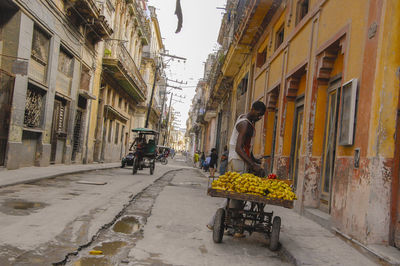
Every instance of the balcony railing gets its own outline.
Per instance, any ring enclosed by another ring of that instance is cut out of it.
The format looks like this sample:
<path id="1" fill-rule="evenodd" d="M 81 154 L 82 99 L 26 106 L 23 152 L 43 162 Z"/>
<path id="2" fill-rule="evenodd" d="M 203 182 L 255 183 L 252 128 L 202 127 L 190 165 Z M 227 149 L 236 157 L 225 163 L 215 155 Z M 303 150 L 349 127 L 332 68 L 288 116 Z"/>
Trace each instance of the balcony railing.
<path id="1" fill-rule="evenodd" d="M 146 96 L 147 87 L 133 59 L 128 51 L 124 45 L 120 41 L 116 40 L 111 40 L 106 42 L 104 55 L 103 60 L 103 64 L 108 65 L 112 65 L 118 68 L 122 75 L 114 75 L 114 78 L 121 81 L 123 87 L 130 86 L 128 85 L 135 87 L 140 90 L 138 92 L 143 99 L 145 94 Z M 125 80 L 122 79 L 127 79 L 127 83 Z"/>
<path id="2" fill-rule="evenodd" d="M 101 2 L 97 6 L 95 0 L 74 0 L 66 6 L 66 11 L 71 12 L 71 16 L 77 18 L 73 21 L 81 21 L 78 23 L 82 25 L 88 21 L 92 21 L 91 28 L 95 33 L 92 39 L 96 39 L 98 41 L 103 38 L 111 36 L 113 31 L 109 25 L 108 19 L 105 15 L 101 13 Z M 83 16 L 86 20 L 81 20 Z"/>
<path id="3" fill-rule="evenodd" d="M 151 38 L 150 35 L 150 29 L 145 17 L 145 12 L 142 7 L 138 4 L 136 0 L 133 0 L 128 2 L 128 7 L 131 13 L 135 14 L 136 21 L 139 27 L 142 40 L 145 45 L 149 44 Z"/>
<path id="4" fill-rule="evenodd" d="M 234 31 L 236 32 L 243 20 L 245 16 L 246 12 L 245 12 L 248 5 L 249 5 L 249 1 L 245 0 L 239 0 L 238 4 L 237 4 L 234 21 Z"/>

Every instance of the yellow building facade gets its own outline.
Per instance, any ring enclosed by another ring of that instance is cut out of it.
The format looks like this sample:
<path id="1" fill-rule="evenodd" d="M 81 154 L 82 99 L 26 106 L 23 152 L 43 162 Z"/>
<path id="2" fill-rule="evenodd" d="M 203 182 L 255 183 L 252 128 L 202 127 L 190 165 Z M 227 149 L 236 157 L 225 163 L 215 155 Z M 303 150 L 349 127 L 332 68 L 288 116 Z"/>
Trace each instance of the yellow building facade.
<path id="1" fill-rule="evenodd" d="M 220 44 L 226 47 L 220 76 L 211 91 L 211 101 L 219 100 L 229 93 L 231 97 L 229 132 L 231 132 L 237 116 L 249 110 L 253 101 L 262 100 L 268 108 L 263 120 L 257 123 L 253 150 L 254 156 L 263 156 L 265 170 L 279 174 L 279 178 L 292 180 L 298 196 L 295 206 L 296 210 L 308 216 L 316 216 L 324 225 L 365 244 L 388 244 L 400 247 L 399 204 L 399 186 L 400 142 L 396 136 L 400 136 L 400 128 L 398 124 L 400 51 L 399 46 L 400 2 L 393 0 L 351 1 L 341 0 L 313 0 L 253 1 L 228 1 L 227 10 L 234 10 L 241 19 L 234 28 L 229 45 Z M 225 15 L 220 31 L 228 32 L 227 15 Z"/>

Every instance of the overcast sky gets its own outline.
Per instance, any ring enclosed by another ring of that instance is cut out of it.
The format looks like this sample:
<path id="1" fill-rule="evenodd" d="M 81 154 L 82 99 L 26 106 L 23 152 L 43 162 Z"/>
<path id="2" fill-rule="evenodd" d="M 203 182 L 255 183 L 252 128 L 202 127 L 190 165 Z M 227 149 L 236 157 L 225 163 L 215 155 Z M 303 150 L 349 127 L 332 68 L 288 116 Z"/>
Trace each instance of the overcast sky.
<path id="1" fill-rule="evenodd" d="M 213 52 L 217 46 L 217 39 L 222 16 L 223 10 L 216 8 L 225 6 L 226 0 L 181 0 L 183 16 L 183 26 L 180 32 L 176 34 L 177 22 L 177 16 L 173 13 L 175 12 L 176 0 L 149 0 L 148 4 L 155 7 L 160 26 L 161 33 L 165 47 L 168 53 L 177 56 L 187 58 L 186 63 L 174 61 L 170 61 L 170 67 L 166 69 L 167 78 L 175 80 L 182 80 L 189 84 L 183 85 L 183 91 L 175 90 L 173 92 L 186 97 L 186 99 L 178 99 L 185 103 L 179 103 L 174 101 L 174 96 L 172 106 L 182 114 L 179 118 L 181 127 L 185 128 L 191 101 L 194 95 L 196 85 L 198 80 L 203 77 L 204 63 L 209 53 Z M 170 85 L 177 85 L 170 81 Z"/>

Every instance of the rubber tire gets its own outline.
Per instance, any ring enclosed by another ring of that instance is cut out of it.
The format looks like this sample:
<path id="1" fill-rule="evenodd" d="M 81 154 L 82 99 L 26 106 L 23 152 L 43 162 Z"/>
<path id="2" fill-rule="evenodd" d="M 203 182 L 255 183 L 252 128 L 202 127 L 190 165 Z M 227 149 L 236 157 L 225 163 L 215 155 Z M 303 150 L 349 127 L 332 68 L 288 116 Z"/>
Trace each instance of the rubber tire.
<path id="1" fill-rule="evenodd" d="M 132 169 L 133 167 L 133 172 L 132 173 L 133 175 L 137 173 L 137 160 L 138 160 L 135 156 L 133 159 Z"/>
<path id="2" fill-rule="evenodd" d="M 275 251 L 278 249 L 279 245 L 279 237 L 280 233 L 281 219 L 279 216 L 275 216 L 273 220 L 273 221 L 271 229 L 271 234 L 270 239 L 269 248 L 271 251 Z"/>
<path id="3" fill-rule="evenodd" d="M 155 162 L 153 161 L 150 165 L 150 175 L 153 175 L 154 173 L 155 166 Z"/>
<path id="4" fill-rule="evenodd" d="M 225 222 L 225 211 L 223 208 L 219 208 L 216 213 L 213 228 L 213 241 L 216 243 L 221 243 L 223 238 Z"/>
<path id="5" fill-rule="evenodd" d="M 168 163 L 168 162 L 167 158 L 161 158 L 160 162 L 161 162 L 162 165 L 167 165 Z"/>

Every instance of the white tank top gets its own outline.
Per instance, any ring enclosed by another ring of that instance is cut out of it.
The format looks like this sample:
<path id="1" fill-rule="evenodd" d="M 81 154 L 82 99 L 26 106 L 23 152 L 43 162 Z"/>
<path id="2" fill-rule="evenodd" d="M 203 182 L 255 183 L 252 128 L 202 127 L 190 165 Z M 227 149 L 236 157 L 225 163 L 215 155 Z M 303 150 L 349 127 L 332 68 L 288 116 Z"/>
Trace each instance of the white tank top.
<path id="1" fill-rule="evenodd" d="M 253 138 L 255 135 L 255 128 L 253 124 L 245 115 L 240 115 L 237 120 L 233 129 L 229 144 L 229 155 L 228 160 L 229 162 L 234 159 L 243 160 L 237 153 L 236 150 L 237 140 L 239 133 L 237 129 L 237 125 L 242 122 L 245 121 L 247 121 L 253 128 L 253 135 L 250 144 L 250 151 L 252 151 L 253 143 Z"/>

